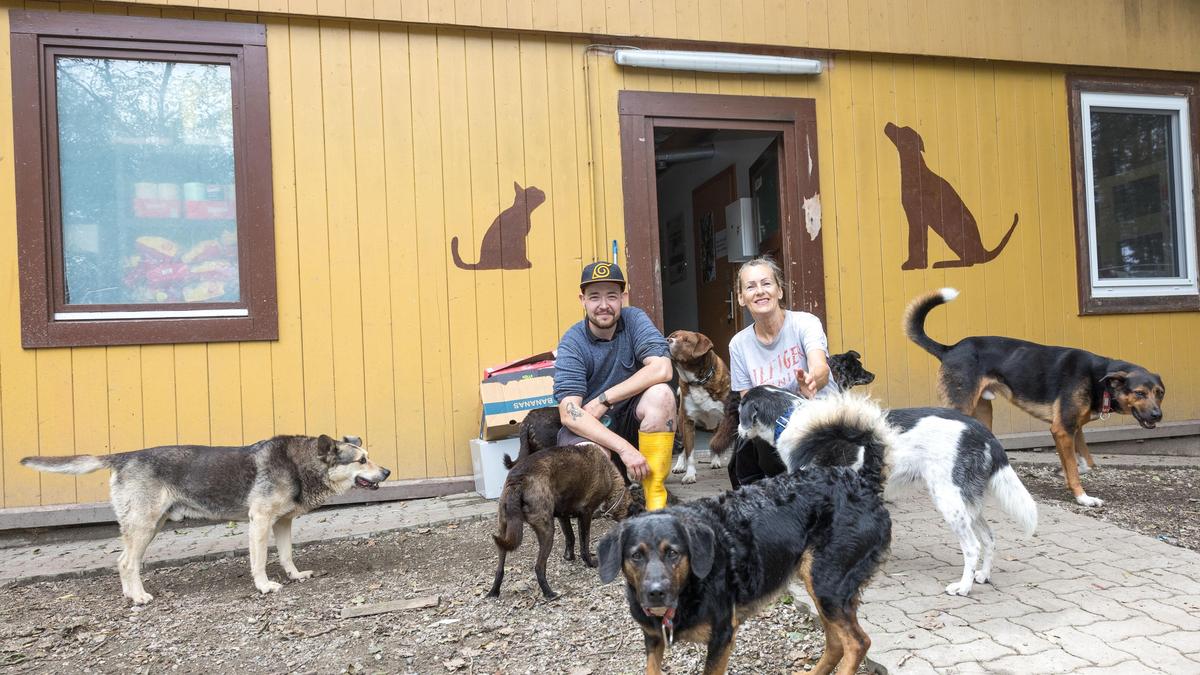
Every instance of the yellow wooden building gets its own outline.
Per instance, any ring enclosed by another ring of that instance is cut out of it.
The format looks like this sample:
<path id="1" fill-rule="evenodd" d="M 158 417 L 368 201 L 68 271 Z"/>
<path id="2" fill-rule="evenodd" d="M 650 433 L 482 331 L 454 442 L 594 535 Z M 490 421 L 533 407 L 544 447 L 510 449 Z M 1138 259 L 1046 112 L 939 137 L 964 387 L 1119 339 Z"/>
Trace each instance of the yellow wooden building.
<path id="1" fill-rule="evenodd" d="M 576 296 L 580 266 L 614 254 L 627 268 L 636 301 L 668 328 L 734 329 L 740 318 L 727 306 L 730 242 L 722 204 L 749 204 L 761 227 L 756 243 L 785 261 L 791 303 L 823 315 L 833 352 L 855 348 L 878 376 L 872 391 L 889 406 L 934 404 L 936 361 L 904 338 L 900 320 L 907 301 L 924 291 L 951 285 L 963 295 L 930 316 L 929 333 L 944 343 L 981 333 L 1084 348 L 1160 371 L 1168 391 L 1160 429 L 1130 431 L 1127 416 L 1088 427 L 1099 438 L 1156 437 L 1194 445 L 1200 429 L 1200 297 L 1197 287 L 1196 194 L 1200 4 L 1189 0 L 619 0 L 197 0 L 90 2 L 1 0 L 0 100 L 0 457 L 0 515 L 61 510 L 67 523 L 107 496 L 107 472 L 77 477 L 39 474 L 19 465 L 22 456 L 111 453 L 168 443 L 242 444 L 280 433 L 359 434 L 408 495 L 469 489 L 470 440 L 480 429 L 479 380 L 485 367 L 552 348 L 563 330 L 582 316 Z M 631 49 L 736 53 L 812 60 L 802 74 L 722 73 L 617 65 L 614 54 Z M 1013 446 L 1049 443 L 1044 425 L 1002 403 L 995 427 Z"/>

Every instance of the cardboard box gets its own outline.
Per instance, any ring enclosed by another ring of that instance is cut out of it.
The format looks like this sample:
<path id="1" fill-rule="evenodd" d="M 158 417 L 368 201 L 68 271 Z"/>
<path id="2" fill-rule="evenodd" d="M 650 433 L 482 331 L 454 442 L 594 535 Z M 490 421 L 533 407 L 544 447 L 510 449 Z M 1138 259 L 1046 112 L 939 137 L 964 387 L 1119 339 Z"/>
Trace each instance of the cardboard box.
<path id="1" fill-rule="evenodd" d="M 504 466 L 503 459 L 506 455 L 515 460 L 519 452 L 519 440 L 514 438 L 497 441 L 488 441 L 480 439 L 470 439 L 470 445 L 476 492 L 488 499 L 497 499 L 501 494 L 508 471 Z"/>
<path id="2" fill-rule="evenodd" d="M 547 352 L 486 369 L 480 389 L 483 408 L 480 437 L 486 440 L 495 440 L 516 435 L 519 429 L 519 425 L 529 410 L 556 406 L 553 396 L 554 352 Z"/>

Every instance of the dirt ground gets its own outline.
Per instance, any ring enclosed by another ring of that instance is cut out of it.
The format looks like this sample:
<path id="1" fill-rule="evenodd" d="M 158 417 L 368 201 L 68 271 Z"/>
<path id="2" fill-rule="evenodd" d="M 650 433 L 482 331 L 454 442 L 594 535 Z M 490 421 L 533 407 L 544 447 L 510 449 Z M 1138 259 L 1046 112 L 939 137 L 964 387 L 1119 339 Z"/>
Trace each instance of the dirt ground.
<path id="1" fill-rule="evenodd" d="M 570 673 L 574 675 L 641 672 L 645 666 L 641 631 L 629 617 L 621 582 L 600 585 L 597 573 L 579 561 L 563 562 L 559 549 L 550 559 L 548 578 L 561 597 L 545 603 L 532 576 L 533 550 L 530 537 L 512 556 L 499 600 L 482 597 L 490 587 L 496 558 L 490 535 L 495 526 L 491 519 L 387 535 L 376 539 L 313 545 L 297 550 L 297 564 L 320 575 L 302 583 L 286 583 L 281 593 L 260 597 L 250 582 L 247 558 L 241 557 L 154 570 L 146 574 L 146 587 L 156 598 L 147 607 L 133 609 L 121 595 L 117 574 L 36 584 L 3 590 L 0 602 L 0 669 L 9 672 L 207 672 Z M 824 647 L 822 633 L 787 594 L 739 630 L 730 673 L 791 673 L 815 662 Z M 432 595 L 440 598 L 437 607 L 350 619 L 338 619 L 341 608 Z M 671 673 L 701 672 L 703 649 L 678 642 L 667 657 Z M 274 563 L 267 569 L 274 579 L 286 580 Z M 605 522 L 594 535 L 592 549 L 609 524 Z"/>
<path id="2" fill-rule="evenodd" d="M 1018 464 L 1014 465 L 1023 482 L 1038 501 L 1051 504 L 1091 517 L 1111 522 L 1119 526 L 1173 545 L 1200 551 L 1200 467 L 1178 467 L 1140 468 L 1104 465 L 1098 458 L 1098 468 L 1081 477 L 1084 489 L 1090 495 L 1104 499 L 1104 506 L 1099 508 L 1084 507 L 1076 503 L 1061 474 L 1061 468 L 1057 463 L 1050 465 Z"/>
<path id="3" fill-rule="evenodd" d="M 121 595 L 117 573 L 10 588 L 0 592 L 0 670 L 7 672 L 207 672 L 570 673 L 574 675 L 641 672 L 644 664 L 641 633 L 628 615 L 621 582 L 600 586 L 596 572 L 578 560 L 565 563 L 557 552 L 550 558 L 549 581 L 561 597 L 547 604 L 533 581 L 531 537 L 510 560 L 500 599 L 483 598 L 491 583 L 496 554 L 489 538 L 495 522 L 489 519 L 386 535 L 378 538 L 306 546 L 296 552 L 299 567 L 318 571 L 311 581 L 286 584 L 280 593 L 262 597 L 252 588 L 246 556 L 149 571 L 146 588 L 157 597 L 147 608 L 132 608 Z M 1076 506 L 1054 466 L 1022 464 L 1016 469 L 1037 499 L 1194 550 L 1200 547 L 1200 467 L 1139 469 L 1105 467 L 1083 477 L 1087 491 L 1106 500 L 1103 509 Z M 786 594 L 741 629 L 730 665 L 733 673 L 804 672 L 821 654 L 824 639 L 801 607 Z M 438 606 L 360 618 L 340 619 L 342 608 L 428 596 L 438 596 Z M 704 652 L 700 646 L 677 644 L 667 657 L 671 673 L 700 672 Z M 286 581 L 274 563 L 268 569 L 275 580 Z M 599 522 L 591 547 L 609 527 Z"/>

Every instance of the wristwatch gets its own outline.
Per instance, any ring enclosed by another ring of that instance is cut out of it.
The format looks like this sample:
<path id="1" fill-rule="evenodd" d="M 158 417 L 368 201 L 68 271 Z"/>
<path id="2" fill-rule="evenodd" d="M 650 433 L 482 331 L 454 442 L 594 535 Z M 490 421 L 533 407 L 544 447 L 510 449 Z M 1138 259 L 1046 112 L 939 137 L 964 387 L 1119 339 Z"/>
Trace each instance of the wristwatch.
<path id="1" fill-rule="evenodd" d="M 611 407 L 607 397 L 607 392 L 605 391 L 598 396 L 597 400 L 603 405 Z"/>

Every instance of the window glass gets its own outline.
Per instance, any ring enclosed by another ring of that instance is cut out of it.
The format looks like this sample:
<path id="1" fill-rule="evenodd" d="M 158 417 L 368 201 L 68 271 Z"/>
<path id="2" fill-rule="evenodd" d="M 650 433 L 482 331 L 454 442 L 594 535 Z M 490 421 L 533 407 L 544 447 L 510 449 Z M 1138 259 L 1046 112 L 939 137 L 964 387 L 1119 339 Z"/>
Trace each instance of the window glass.
<path id="1" fill-rule="evenodd" d="M 1176 169 L 1178 115 L 1172 111 L 1130 111 L 1092 107 L 1090 117 L 1097 268 L 1099 279 L 1179 278 L 1184 276 L 1184 243 L 1178 210 L 1178 180 Z"/>
<path id="2" fill-rule="evenodd" d="M 228 65 L 59 55 L 55 60 L 55 92 L 57 116 L 65 305 L 236 302 L 240 299 L 238 264 L 231 70 Z"/>

